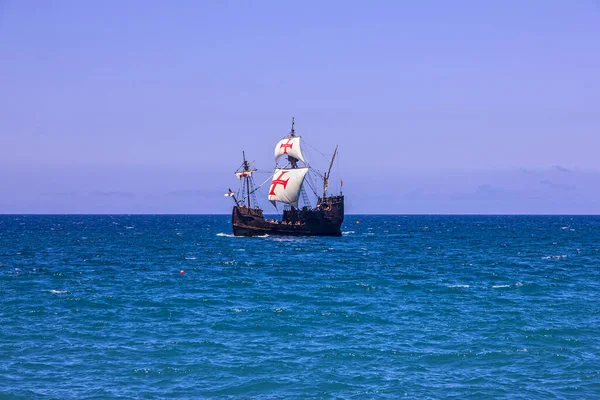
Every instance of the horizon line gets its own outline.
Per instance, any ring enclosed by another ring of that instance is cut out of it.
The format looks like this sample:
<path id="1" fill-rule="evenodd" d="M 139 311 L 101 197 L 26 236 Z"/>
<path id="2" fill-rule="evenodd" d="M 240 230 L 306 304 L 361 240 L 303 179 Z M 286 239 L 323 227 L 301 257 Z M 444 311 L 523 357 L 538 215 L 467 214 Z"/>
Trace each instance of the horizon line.
<path id="1" fill-rule="evenodd" d="M 533 213 L 397 213 L 354 213 L 345 215 L 346 217 L 351 216 L 600 216 L 600 213 L 596 214 L 584 213 L 570 213 L 566 214 L 556 213 L 539 213 L 541 214 Z M 0 216 L 230 216 L 232 213 L 0 213 Z M 278 215 L 280 214 L 264 213 L 264 215 Z"/>

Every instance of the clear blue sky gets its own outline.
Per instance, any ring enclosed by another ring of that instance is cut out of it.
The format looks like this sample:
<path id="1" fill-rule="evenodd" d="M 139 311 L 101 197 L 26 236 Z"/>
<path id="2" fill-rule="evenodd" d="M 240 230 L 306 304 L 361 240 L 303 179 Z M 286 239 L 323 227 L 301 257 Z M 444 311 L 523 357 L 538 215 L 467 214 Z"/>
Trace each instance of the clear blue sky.
<path id="1" fill-rule="evenodd" d="M 55 1 L 0 0 L 0 213 L 56 212 L 183 213 L 229 212 L 231 204 L 221 193 L 237 184 L 233 174 L 243 150 L 264 170 L 272 168 L 273 145 L 288 132 L 291 117 L 296 116 L 298 132 L 313 146 L 327 153 L 340 144 L 339 174 L 344 180 L 349 212 L 448 213 L 600 213 L 600 49 L 600 1 L 380 1 L 374 2 L 342 1 Z"/>

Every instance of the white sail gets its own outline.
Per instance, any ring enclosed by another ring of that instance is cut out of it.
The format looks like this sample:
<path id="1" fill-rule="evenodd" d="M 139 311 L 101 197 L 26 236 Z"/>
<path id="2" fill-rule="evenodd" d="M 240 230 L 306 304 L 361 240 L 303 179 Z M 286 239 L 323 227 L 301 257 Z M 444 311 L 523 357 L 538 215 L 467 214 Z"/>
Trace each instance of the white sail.
<path id="1" fill-rule="evenodd" d="M 300 145 L 300 137 L 298 136 L 283 139 L 276 144 L 275 151 L 275 158 L 276 162 L 281 156 L 290 156 L 295 158 L 305 163 L 301 150 Z"/>
<path id="2" fill-rule="evenodd" d="M 305 176 L 308 171 L 308 167 L 303 168 L 287 169 L 276 169 L 270 187 L 268 198 L 271 201 L 277 201 L 292 205 L 297 208 L 299 195 Z"/>
<path id="3" fill-rule="evenodd" d="M 252 176 L 253 173 L 256 172 L 256 169 L 253 169 L 253 170 L 237 172 L 235 172 L 235 175 L 240 179 L 243 177 L 248 177 Z"/>

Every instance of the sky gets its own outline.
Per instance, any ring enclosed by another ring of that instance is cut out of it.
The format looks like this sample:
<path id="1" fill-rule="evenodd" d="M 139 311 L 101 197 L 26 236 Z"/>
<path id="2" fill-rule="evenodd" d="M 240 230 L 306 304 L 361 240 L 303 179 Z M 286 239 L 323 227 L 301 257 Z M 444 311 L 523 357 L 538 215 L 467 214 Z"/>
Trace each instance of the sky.
<path id="1" fill-rule="evenodd" d="M 274 166 L 273 146 L 290 131 L 291 118 L 295 116 L 297 133 L 315 150 L 311 164 L 323 169 L 336 144 L 340 150 L 333 177 L 343 179 L 348 213 L 598 214 L 600 209 L 600 0 L 462 1 L 304 1 L 134 1 L 0 0 L 0 213 L 230 213 L 232 202 L 222 193 L 239 185 L 233 174 L 244 151 L 263 174 L 256 177 L 262 182 Z M 270 208 L 265 192 L 259 198 L 264 209 Z"/>

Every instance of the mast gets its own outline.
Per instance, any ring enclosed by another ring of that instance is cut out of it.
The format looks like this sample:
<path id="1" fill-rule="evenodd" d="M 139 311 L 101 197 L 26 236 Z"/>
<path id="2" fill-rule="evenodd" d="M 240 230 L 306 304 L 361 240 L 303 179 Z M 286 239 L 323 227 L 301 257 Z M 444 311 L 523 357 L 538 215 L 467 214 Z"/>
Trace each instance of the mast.
<path id="1" fill-rule="evenodd" d="M 242 198 L 239 202 L 234 196 L 234 194 L 231 190 L 224 195 L 234 197 L 237 206 L 247 206 L 249 209 L 251 206 L 251 201 L 250 196 L 255 192 L 253 179 L 252 174 L 258 170 L 252 169 L 250 162 L 246 160 L 245 153 L 243 151 L 243 161 L 242 165 L 238 168 L 234 174 L 240 181 L 240 189 L 238 195 Z M 256 208 L 259 205 L 255 197 Z M 247 202 L 244 201 L 244 197 L 247 198 Z"/>
<path id="2" fill-rule="evenodd" d="M 294 116 L 292 119 L 292 125 L 290 135 L 290 137 L 295 137 L 296 135 L 295 136 L 294 123 Z"/>
<path id="3" fill-rule="evenodd" d="M 328 185 L 330 174 L 337 152 L 338 147 L 337 144 L 333 154 L 332 160 L 331 160 L 327 174 L 325 174 L 324 179 L 324 184 L 323 195 L 322 199 L 324 200 L 326 195 L 326 192 Z"/>
<path id="4" fill-rule="evenodd" d="M 247 192 L 247 207 L 250 208 L 250 192 L 249 177 L 246 173 L 245 180 Z M 250 170 L 249 167 L 249 163 L 246 161 L 245 157 L 245 153 L 243 150 L 243 167 L 245 172 L 247 172 Z"/>
<path id="5" fill-rule="evenodd" d="M 290 155 L 288 155 L 288 161 L 290 162 L 291 166 L 291 168 L 297 168 L 297 164 L 298 160 Z M 289 137 L 292 138 L 296 137 L 294 126 L 294 116 L 292 119 L 292 125 Z"/>
<path id="6" fill-rule="evenodd" d="M 289 155 L 288 156 L 288 161 L 290 162 L 291 166 L 291 168 L 296 169 L 297 167 L 297 159 Z M 294 117 L 292 117 L 292 125 L 291 130 L 289 135 L 291 139 L 292 138 L 296 137 L 294 127 L 295 120 L 294 122 Z M 294 209 L 293 205 L 290 205 L 292 210 L 294 210 Z"/>
<path id="7" fill-rule="evenodd" d="M 295 121 L 293 117 L 291 130 L 289 134 L 278 142 L 275 146 L 274 156 L 275 160 L 275 171 L 272 178 L 268 198 L 272 203 L 279 202 L 284 203 L 290 206 L 292 211 L 298 207 L 298 198 L 303 189 L 302 185 L 309 168 L 303 156 L 301 149 L 301 137 L 296 135 L 294 127 Z M 290 164 L 282 168 L 277 166 L 278 159 L 285 156 Z M 298 164 L 298 161 L 302 161 L 306 165 L 301 168 Z"/>

